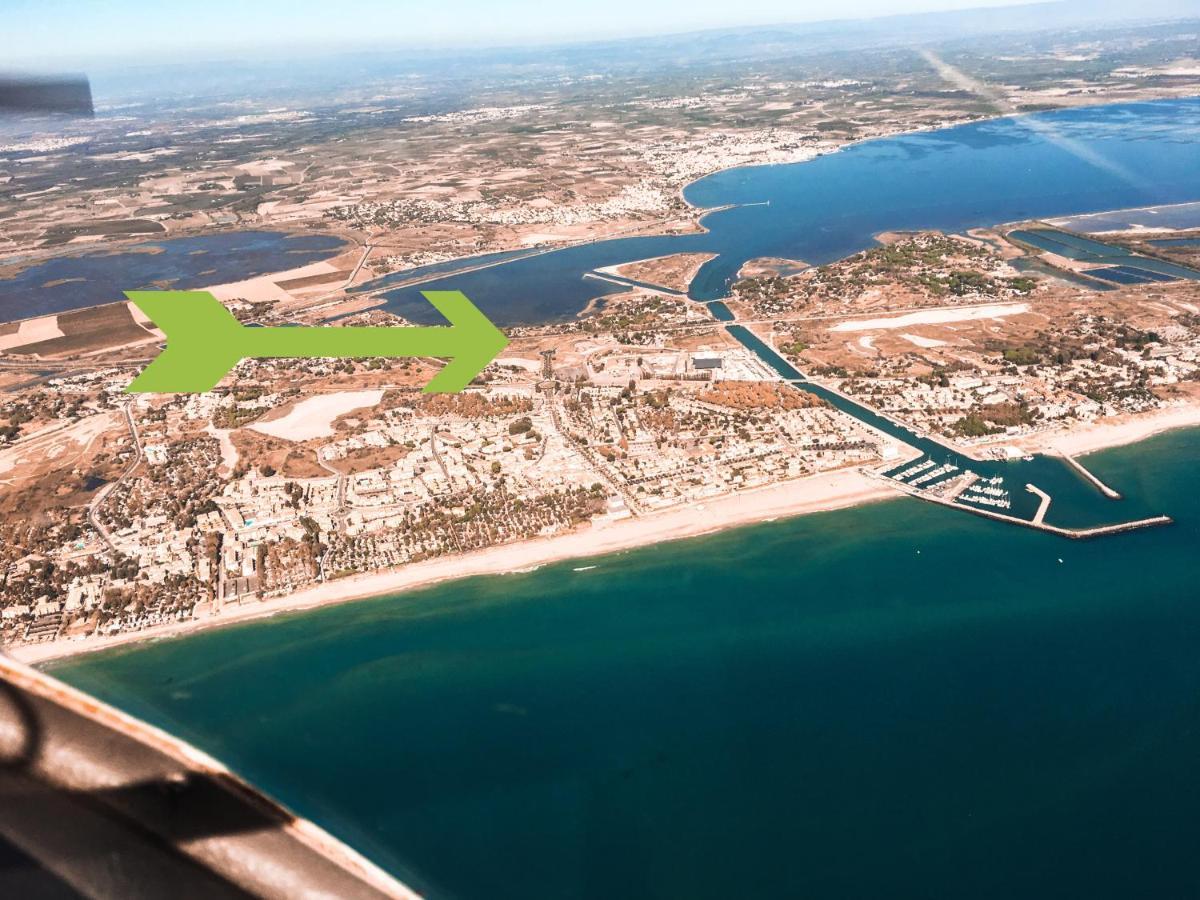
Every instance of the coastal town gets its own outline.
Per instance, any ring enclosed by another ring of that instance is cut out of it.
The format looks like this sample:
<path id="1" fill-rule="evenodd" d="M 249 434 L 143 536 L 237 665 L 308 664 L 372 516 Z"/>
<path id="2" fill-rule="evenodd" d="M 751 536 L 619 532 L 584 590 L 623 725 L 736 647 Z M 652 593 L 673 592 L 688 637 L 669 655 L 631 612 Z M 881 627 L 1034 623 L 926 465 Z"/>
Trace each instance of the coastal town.
<path id="1" fill-rule="evenodd" d="M 1194 280 L 1150 281 L 1140 290 L 1103 290 L 1065 280 L 1082 272 L 1067 259 L 1056 257 L 1057 277 L 1029 278 L 1011 265 L 1030 259 L 1019 245 L 1005 243 L 1008 260 L 990 246 L 1002 237 L 979 234 L 954 238 L 938 235 L 897 236 L 883 247 L 789 279 L 762 277 L 743 281 L 734 290 L 749 315 L 771 315 L 768 337 L 796 364 L 852 396 L 927 433 L 953 439 L 965 446 L 994 442 L 998 436 L 1018 439 L 1107 417 L 1151 412 L 1196 401 L 1200 379 L 1200 325 L 1196 312 L 1200 292 Z M 847 304 L 857 311 L 851 317 L 842 312 Z M 1170 256 L 1156 255 L 1154 259 L 1172 264 Z"/>
<path id="2" fill-rule="evenodd" d="M 244 362 L 235 390 L 194 397 L 131 400 L 122 395 L 128 376 L 120 369 L 52 379 L 43 391 L 72 397 L 71 412 L 42 419 L 38 394 L 3 408 L 5 421 L 28 419 L 29 433 L 0 449 L 8 498 L 56 504 L 55 514 L 8 529 L 6 548 L 37 546 L 50 551 L 7 560 L 3 617 L 6 637 L 24 640 L 142 628 L 167 621 L 216 615 L 227 606 L 291 591 L 312 582 L 396 567 L 424 559 L 605 524 L 783 480 L 880 460 L 879 438 L 817 403 L 779 387 L 745 351 L 718 347 L 696 352 L 663 348 L 652 355 L 588 337 L 579 341 L 582 379 L 567 365 L 543 378 L 539 356 L 501 356 L 491 385 L 448 397 L 419 393 L 420 371 L 404 373 L 388 365 L 322 379 L 318 393 L 291 387 L 292 373 Z M 105 476 L 115 476 L 96 491 L 78 479 Z"/>
<path id="3" fill-rule="evenodd" d="M 740 494 L 754 496 L 844 473 L 864 479 L 916 457 L 913 448 L 793 386 L 758 355 L 731 338 L 699 305 L 648 286 L 616 295 L 572 326 L 525 327 L 467 391 L 453 396 L 421 393 L 438 363 L 424 360 L 244 361 L 226 385 L 207 395 L 127 395 L 128 364 L 65 373 L 4 397 L 0 459 L 4 508 L 4 639 L 9 645 L 128 634 L 172 623 L 203 622 L 311 587 L 427 561 L 584 531 L 597 534 Z M 731 302 L 751 328 L 815 380 L 979 458 L 1049 447 L 1109 420 L 1153 423 L 1155 414 L 1200 411 L 1200 284 L 1184 281 L 1130 286 L 1099 293 L 1048 278 L 1021 276 L 982 236 L 895 235 L 877 250 L 785 277 L 762 274 L 737 282 Z M 679 283 L 706 257 L 638 262 L 617 271 Z M 115 354 L 154 347 L 153 333 Z"/>
<path id="4" fill-rule="evenodd" d="M 1176 209 L 1181 222 L 1166 228 L 1036 219 L 947 233 L 929 230 L 876 234 L 874 247 L 822 265 L 772 256 L 746 260 L 721 300 L 696 301 L 688 290 L 718 252 L 695 251 L 628 260 L 583 274 L 606 290 L 577 314 L 510 326 L 510 344 L 458 395 L 422 391 L 444 362 L 429 358 L 245 360 L 211 393 L 128 395 L 129 382 L 161 349 L 165 337 L 135 305 L 106 294 L 83 300 L 90 278 L 49 270 L 37 289 L 62 291 L 58 312 L 23 307 L 25 291 L 5 295 L 0 333 L 0 643 L 62 652 L 287 608 L 299 596 L 320 603 L 474 571 L 507 571 L 785 515 L 921 493 L 1008 511 L 1008 490 L 991 476 L 961 480 L 957 464 L 928 459 L 924 439 L 978 462 L 1083 452 L 1200 420 L 1200 287 L 1195 266 L 1200 215 Z M 155 260 L 167 241 L 256 234 L 278 264 L 219 282 L 206 246 L 177 253 L 188 274 L 153 285 L 207 289 L 246 325 L 411 325 L 388 307 L 387 288 L 427 282 L 427 266 L 461 273 L 496 264 L 488 254 L 540 254 L 626 236 L 704 235 L 703 214 L 681 192 L 696 179 L 741 166 L 804 163 L 866 139 L 989 119 L 999 113 L 1192 96 L 1200 77 L 1175 32 L 1107 35 L 1103 51 L 1080 35 L 1057 35 L 974 58 L 978 44 L 943 47 L 936 58 L 890 49 L 813 57 L 785 75 L 776 64 L 658 76 L 537 75 L 536 101 L 515 103 L 510 82 L 420 112 L 401 88 L 394 102 L 351 108 L 189 109 L 187 123 L 100 116 L 83 136 L 32 134 L 0 145 L 0 278 L 17 279 L 53 262 L 89 264 L 116 252 Z M 953 73 L 969 63 L 996 91 L 963 88 Z M 320 237 L 330 245 L 280 250 L 285 242 Z M 322 258 L 295 266 L 300 251 Z"/>

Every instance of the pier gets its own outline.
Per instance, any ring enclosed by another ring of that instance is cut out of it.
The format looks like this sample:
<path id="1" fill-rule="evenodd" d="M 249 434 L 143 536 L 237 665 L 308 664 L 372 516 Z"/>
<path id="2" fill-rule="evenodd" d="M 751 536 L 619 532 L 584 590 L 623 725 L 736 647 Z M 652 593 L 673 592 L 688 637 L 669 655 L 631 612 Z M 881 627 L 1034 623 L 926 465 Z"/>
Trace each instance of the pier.
<path id="1" fill-rule="evenodd" d="M 1032 521 L 1033 525 L 1042 526 L 1051 502 L 1051 496 L 1038 488 L 1032 484 L 1026 484 L 1026 490 L 1040 498 L 1040 505 Z"/>
<path id="2" fill-rule="evenodd" d="M 1117 500 L 1123 499 L 1120 493 L 1107 485 L 1075 459 L 1063 451 L 1060 455 L 1066 463 L 1096 487 L 1103 494 L 1110 499 Z"/>
<path id="3" fill-rule="evenodd" d="M 598 271 L 585 272 L 583 277 L 606 282 L 622 287 L 639 289 L 664 296 L 682 298 L 687 296 L 684 292 L 658 285 L 625 277 L 608 272 Z"/>
<path id="4" fill-rule="evenodd" d="M 1170 525 L 1175 522 L 1171 517 L 1164 515 L 1125 522 L 1079 529 L 1065 528 L 1045 523 L 1044 514 L 1050 503 L 1050 496 L 1030 485 L 1026 487 L 1043 499 L 1037 515 L 1031 520 L 955 502 L 918 489 L 895 479 L 888 478 L 878 473 L 871 473 L 909 496 L 949 508 L 970 513 L 974 515 L 1028 528 L 1075 540 L 1086 540 L 1155 527 Z"/>

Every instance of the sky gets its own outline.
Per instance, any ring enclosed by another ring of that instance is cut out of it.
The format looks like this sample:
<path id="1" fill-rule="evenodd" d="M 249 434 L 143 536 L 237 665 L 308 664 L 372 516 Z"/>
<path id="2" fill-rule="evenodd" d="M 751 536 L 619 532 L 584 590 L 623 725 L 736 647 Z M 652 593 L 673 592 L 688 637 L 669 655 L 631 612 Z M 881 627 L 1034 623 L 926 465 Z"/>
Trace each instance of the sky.
<path id="1" fill-rule="evenodd" d="M 76 60 L 138 54 L 140 58 L 158 60 L 186 54 L 208 58 L 225 53 L 239 57 L 252 47 L 271 47 L 438 46 L 525 44 L 656 34 L 729 26 L 785 23 L 1023 4 L 1031 0 L 795 0 L 483 0 L 359 0 L 335 4 L 323 0 L 125 0 L 0 0 L 0 70 L 15 63 L 49 70 Z"/>

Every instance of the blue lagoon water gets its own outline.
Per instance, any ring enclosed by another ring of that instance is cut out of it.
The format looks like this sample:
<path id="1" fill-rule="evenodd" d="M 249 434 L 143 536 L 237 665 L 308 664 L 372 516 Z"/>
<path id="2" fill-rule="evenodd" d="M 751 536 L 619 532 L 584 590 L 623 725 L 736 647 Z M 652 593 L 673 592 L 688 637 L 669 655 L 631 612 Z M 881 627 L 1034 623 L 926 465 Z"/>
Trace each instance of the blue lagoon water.
<path id="1" fill-rule="evenodd" d="M 702 251 L 720 254 L 700 269 L 689 292 L 697 300 L 721 299 L 742 263 L 754 257 L 797 258 L 813 264 L 828 263 L 871 246 L 877 233 L 896 230 L 937 229 L 949 232 L 1013 221 L 1200 200 L 1200 98 L 1064 110 L 865 142 L 804 163 L 731 169 L 699 180 L 686 188 L 685 199 L 697 208 L 736 206 L 704 217 L 705 234 L 615 239 L 567 248 L 420 285 L 421 289 L 461 289 L 499 323 L 510 324 L 563 320 L 574 316 L 592 299 L 624 288 L 582 276 L 596 268 L 669 253 Z M 388 292 L 389 308 L 416 321 L 437 322 L 437 316 L 415 287 Z"/>
<path id="2" fill-rule="evenodd" d="M 326 234 L 300 235 L 268 231 L 242 231 L 145 242 L 121 248 L 57 257 L 21 270 L 13 277 L 0 280 L 0 322 L 66 311 L 125 299 L 123 291 L 155 289 L 186 289 L 231 282 L 305 265 L 331 257 L 346 246 L 342 239 Z"/>

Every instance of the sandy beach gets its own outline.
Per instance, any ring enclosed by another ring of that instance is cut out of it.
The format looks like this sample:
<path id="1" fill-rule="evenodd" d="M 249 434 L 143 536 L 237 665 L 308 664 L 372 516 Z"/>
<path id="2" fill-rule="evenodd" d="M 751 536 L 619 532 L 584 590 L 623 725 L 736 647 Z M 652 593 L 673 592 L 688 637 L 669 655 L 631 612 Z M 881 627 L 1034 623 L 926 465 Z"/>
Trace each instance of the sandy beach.
<path id="1" fill-rule="evenodd" d="M 1147 414 L 1119 416 L 1086 425 L 1074 424 L 1067 429 L 1047 431 L 1015 442 L 1024 449 L 1037 452 L 1080 455 L 1137 442 L 1167 431 L 1190 427 L 1200 427 L 1200 403 L 1185 406 L 1175 407 Z"/>
<path id="2" fill-rule="evenodd" d="M 817 475 L 644 516 L 584 528 L 564 535 L 490 547 L 484 550 L 415 563 L 396 570 L 354 576 L 308 587 L 291 595 L 224 609 L 219 616 L 170 624 L 141 631 L 14 647 L 7 650 L 17 660 L 31 664 L 136 642 L 173 637 L 271 615 L 395 593 L 458 578 L 519 572 L 562 560 L 591 557 L 661 542 L 694 537 L 743 525 L 847 507 L 899 497 L 899 493 L 860 470 L 851 469 Z"/>
<path id="3" fill-rule="evenodd" d="M 945 309 L 935 309 L 879 318 L 849 320 L 833 326 L 830 330 L 834 332 L 852 332 L 868 330 L 884 330 L 906 328 L 921 325 L 934 325 L 1018 315 L 1030 311 L 1029 303 L 1008 303 Z"/>
<path id="4" fill-rule="evenodd" d="M 218 616 L 170 624 L 140 631 L 7 648 L 11 657 L 32 664 L 146 640 L 166 638 L 287 612 L 401 592 L 459 578 L 527 571 L 553 562 L 591 557 L 777 519 L 833 510 L 900 497 L 901 493 L 859 469 L 848 469 L 813 476 L 643 516 L 589 526 L 567 534 L 492 547 L 467 554 L 443 557 L 381 572 L 359 575 L 307 587 L 293 594 L 227 608 Z M 1133 415 L 1039 434 L 1014 442 L 1028 451 L 1075 456 L 1139 441 L 1169 430 L 1200 426 L 1200 404 L 1172 408 L 1151 414 Z"/>

